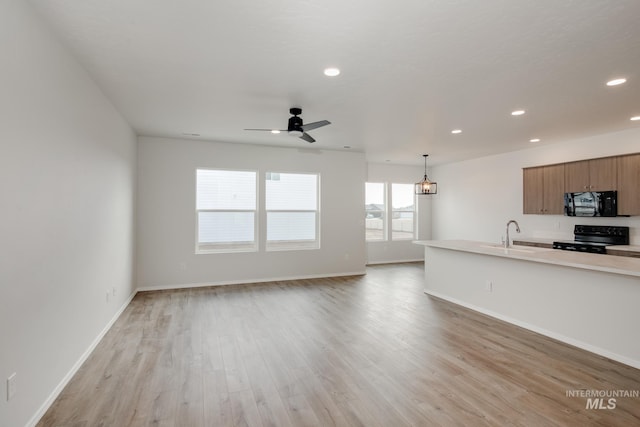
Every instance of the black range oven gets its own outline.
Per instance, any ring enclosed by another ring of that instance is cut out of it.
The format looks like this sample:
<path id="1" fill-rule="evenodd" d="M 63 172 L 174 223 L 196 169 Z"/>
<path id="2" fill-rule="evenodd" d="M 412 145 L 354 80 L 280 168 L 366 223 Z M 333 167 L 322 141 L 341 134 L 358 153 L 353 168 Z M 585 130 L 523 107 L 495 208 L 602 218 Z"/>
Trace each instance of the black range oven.
<path id="1" fill-rule="evenodd" d="M 553 248 L 556 249 L 593 253 L 606 254 L 606 247 L 613 245 L 629 245 L 629 227 L 617 226 L 578 225 L 575 225 L 574 230 L 575 241 L 559 241 L 553 242 Z"/>

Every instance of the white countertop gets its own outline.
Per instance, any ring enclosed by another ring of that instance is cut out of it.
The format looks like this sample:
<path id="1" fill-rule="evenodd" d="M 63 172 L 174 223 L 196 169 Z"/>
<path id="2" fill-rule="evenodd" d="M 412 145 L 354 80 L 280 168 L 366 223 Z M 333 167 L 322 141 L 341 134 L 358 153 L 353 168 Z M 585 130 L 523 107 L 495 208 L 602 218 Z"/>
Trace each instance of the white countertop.
<path id="1" fill-rule="evenodd" d="M 501 257 L 584 269 L 640 277 L 640 258 L 574 252 L 527 246 L 513 246 L 506 250 L 500 245 L 495 243 L 461 240 L 423 240 L 412 242 L 419 245 L 451 250 L 475 253 L 485 255 Z"/>
<path id="2" fill-rule="evenodd" d="M 611 246 L 607 246 L 607 249 L 611 249 L 619 251 L 637 252 L 640 253 L 640 246 L 634 245 L 613 245 Z"/>

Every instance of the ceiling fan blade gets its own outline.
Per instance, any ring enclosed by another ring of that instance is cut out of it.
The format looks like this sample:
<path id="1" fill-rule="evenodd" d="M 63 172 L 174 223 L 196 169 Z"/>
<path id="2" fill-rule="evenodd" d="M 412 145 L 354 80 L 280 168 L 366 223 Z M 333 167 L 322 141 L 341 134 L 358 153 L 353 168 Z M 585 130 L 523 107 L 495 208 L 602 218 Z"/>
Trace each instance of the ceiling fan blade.
<path id="1" fill-rule="evenodd" d="M 267 131 L 271 132 L 275 129 L 245 129 L 243 130 L 250 131 Z M 287 130 L 278 130 L 281 132 L 287 132 Z"/>
<path id="2" fill-rule="evenodd" d="M 308 131 L 324 126 L 331 124 L 332 123 L 326 120 L 321 120 L 323 121 L 311 122 L 313 123 L 303 124 L 301 127 L 304 132 Z"/>
<path id="3" fill-rule="evenodd" d="M 305 132 L 304 131 L 301 137 L 300 135 L 300 139 L 302 139 L 310 143 L 316 142 L 315 141 L 315 139 Z"/>

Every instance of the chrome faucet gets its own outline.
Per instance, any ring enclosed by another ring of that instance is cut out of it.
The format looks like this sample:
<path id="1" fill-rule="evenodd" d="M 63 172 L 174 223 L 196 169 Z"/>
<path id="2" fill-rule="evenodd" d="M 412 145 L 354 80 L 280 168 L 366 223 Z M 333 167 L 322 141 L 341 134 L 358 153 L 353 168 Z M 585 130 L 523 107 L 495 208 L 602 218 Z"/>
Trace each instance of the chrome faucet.
<path id="1" fill-rule="evenodd" d="M 505 249 L 510 247 L 509 229 L 509 225 L 513 223 L 513 225 L 514 223 L 516 228 L 516 232 L 520 233 L 520 229 L 518 223 L 514 220 L 510 220 L 506 225 L 506 238 L 504 242 L 504 247 Z"/>

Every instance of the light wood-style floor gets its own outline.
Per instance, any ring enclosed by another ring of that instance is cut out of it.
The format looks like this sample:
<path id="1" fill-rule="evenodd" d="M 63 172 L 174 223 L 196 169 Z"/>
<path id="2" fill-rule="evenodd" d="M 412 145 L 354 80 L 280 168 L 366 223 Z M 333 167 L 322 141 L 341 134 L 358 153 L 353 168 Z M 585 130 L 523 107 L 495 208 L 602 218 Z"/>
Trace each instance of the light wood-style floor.
<path id="1" fill-rule="evenodd" d="M 640 426 L 640 398 L 617 398 L 615 409 L 586 409 L 586 398 L 566 396 L 567 390 L 640 390 L 640 371 L 423 294 L 423 265 L 418 263 L 369 267 L 365 276 L 139 293 L 40 422 L 39 426 L 386 426 L 589 426 Z"/>

